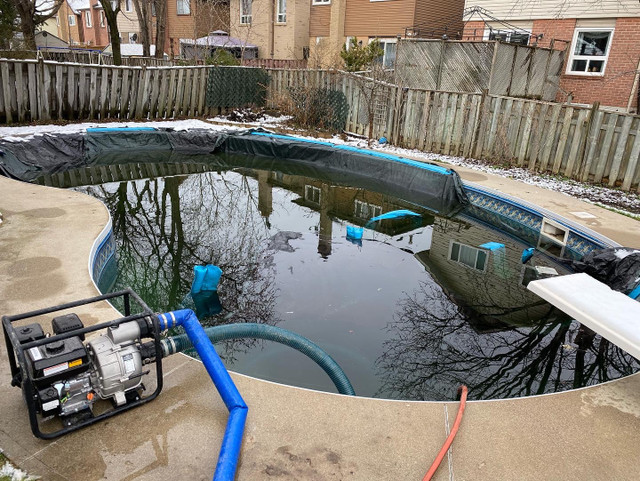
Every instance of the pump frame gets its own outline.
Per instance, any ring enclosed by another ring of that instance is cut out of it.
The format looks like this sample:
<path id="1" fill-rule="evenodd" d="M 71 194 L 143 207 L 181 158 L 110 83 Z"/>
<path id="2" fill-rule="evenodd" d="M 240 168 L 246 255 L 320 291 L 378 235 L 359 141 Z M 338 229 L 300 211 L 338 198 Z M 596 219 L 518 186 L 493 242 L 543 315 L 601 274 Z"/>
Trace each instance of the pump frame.
<path id="1" fill-rule="evenodd" d="M 160 332 L 157 317 L 147 305 L 131 288 L 116 292 L 97 296 L 55 306 L 32 311 L 21 314 L 2 317 L 2 324 L 12 376 L 11 385 L 21 387 L 28 409 L 31 430 L 36 437 L 43 439 L 53 439 L 108 418 L 148 402 L 156 398 L 163 388 L 162 359 L 162 353 L 160 341 Z M 79 335 L 117 326 L 123 323 L 143 319 L 148 317 L 152 320 L 153 331 L 151 335 L 155 344 L 156 389 L 149 395 L 107 411 L 89 419 L 80 421 L 72 426 L 49 432 L 41 432 L 36 403 L 34 380 L 27 369 L 25 353 L 30 348 L 40 346 Z M 70 331 L 31 342 L 20 344 L 13 323 L 18 321 L 94 303 L 113 299 L 123 297 L 125 316 L 114 320 Z M 142 307 L 142 312 L 137 314 L 131 314 L 131 298 Z"/>

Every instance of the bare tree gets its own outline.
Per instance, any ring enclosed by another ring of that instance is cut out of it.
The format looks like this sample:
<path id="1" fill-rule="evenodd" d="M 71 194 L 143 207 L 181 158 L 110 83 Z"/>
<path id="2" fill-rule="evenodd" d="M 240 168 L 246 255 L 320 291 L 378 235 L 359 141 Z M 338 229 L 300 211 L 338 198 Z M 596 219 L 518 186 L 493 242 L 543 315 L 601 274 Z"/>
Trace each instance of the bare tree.
<path id="1" fill-rule="evenodd" d="M 155 54 L 156 58 L 162 58 L 164 55 L 166 39 L 167 13 L 167 0 L 152 0 L 155 7 L 156 22 L 155 29 L 156 40 L 155 41 L 156 49 Z"/>
<path id="2" fill-rule="evenodd" d="M 44 2 L 36 0 L 8 0 L 11 1 L 20 19 L 20 29 L 22 33 L 26 48 L 30 50 L 36 50 L 35 33 L 37 27 L 56 15 L 65 0 L 53 0 L 50 2 Z"/>
<path id="3" fill-rule="evenodd" d="M 117 16 L 121 9 L 119 1 L 109 0 L 100 0 L 108 26 L 110 38 L 110 42 L 112 47 L 113 61 L 114 65 L 121 65 L 121 44 L 119 31 L 117 23 Z"/>
<path id="4" fill-rule="evenodd" d="M 134 7 L 137 15 L 141 41 L 143 48 L 143 57 L 150 57 L 151 33 L 150 29 L 152 28 L 152 20 L 151 1 L 147 0 L 133 0 Z"/>

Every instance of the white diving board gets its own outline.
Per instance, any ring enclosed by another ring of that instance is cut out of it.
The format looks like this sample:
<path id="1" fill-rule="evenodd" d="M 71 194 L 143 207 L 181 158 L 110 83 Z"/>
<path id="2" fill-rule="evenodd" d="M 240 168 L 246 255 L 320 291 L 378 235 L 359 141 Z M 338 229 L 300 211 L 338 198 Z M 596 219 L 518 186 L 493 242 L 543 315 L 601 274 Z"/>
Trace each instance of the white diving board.
<path id="1" fill-rule="evenodd" d="M 527 285 L 528 289 L 619 347 L 623 349 L 636 358 L 640 359 L 640 303 L 626 295 L 611 289 L 606 285 L 584 273 L 553 277 L 532 281 Z"/>

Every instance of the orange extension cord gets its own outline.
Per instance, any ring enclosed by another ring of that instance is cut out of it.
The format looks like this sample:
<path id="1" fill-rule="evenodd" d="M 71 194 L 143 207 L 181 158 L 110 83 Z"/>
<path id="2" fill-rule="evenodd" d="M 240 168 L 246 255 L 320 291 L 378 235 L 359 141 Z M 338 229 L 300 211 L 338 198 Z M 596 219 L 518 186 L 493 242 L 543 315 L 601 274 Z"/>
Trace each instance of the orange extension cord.
<path id="1" fill-rule="evenodd" d="M 460 403 L 457 415 L 452 429 L 444 444 L 430 468 L 424 477 L 422 481 L 430 481 L 434 475 L 438 468 L 447 451 L 451 445 L 455 437 L 462 419 L 462 416 L 465 408 L 468 391 L 466 386 L 462 385 L 459 390 L 461 393 Z"/>

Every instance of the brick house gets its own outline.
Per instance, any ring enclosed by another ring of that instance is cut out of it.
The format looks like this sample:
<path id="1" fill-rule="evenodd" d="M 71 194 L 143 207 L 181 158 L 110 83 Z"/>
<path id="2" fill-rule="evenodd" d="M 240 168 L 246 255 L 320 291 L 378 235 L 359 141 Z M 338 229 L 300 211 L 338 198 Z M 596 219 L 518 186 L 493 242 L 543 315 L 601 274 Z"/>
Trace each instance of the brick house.
<path id="1" fill-rule="evenodd" d="M 464 0 L 452 0 L 445 2 L 432 0 L 231 0 L 231 35 L 259 46 L 259 58 L 292 59 L 309 58 L 311 65 L 329 66 L 340 64 L 339 51 L 352 36 L 366 42 L 378 37 L 384 50 L 383 62 L 390 67 L 395 58 L 395 48 L 398 36 L 404 36 L 407 29 L 434 24 L 441 26 L 446 25 L 450 32 L 463 31 L 462 15 Z"/>
<path id="2" fill-rule="evenodd" d="M 109 38 L 106 20 L 100 3 L 96 0 L 68 0 L 63 3 L 55 17 L 57 32 L 57 36 L 61 39 L 69 43 L 70 46 L 76 46 L 94 48 L 101 48 L 105 46 L 109 43 Z"/>
<path id="3" fill-rule="evenodd" d="M 70 46 L 78 46 L 84 44 L 84 32 L 82 26 L 81 15 L 78 8 L 84 4 L 84 0 L 68 0 L 63 2 L 56 16 L 56 21 L 58 29 L 58 37 L 69 43 Z"/>
<path id="4" fill-rule="evenodd" d="M 519 0 L 469 0 L 468 4 L 487 10 L 474 13 L 465 25 L 464 38 L 471 39 L 500 40 L 562 49 L 566 49 L 566 57 L 557 100 L 564 102 L 571 93 L 574 103 L 589 104 L 598 101 L 601 105 L 634 112 L 637 108 L 638 73 L 640 64 L 640 4 L 635 0 L 586 0 L 582 2 L 568 2 L 561 0 L 544 0 L 526 3 Z"/>

